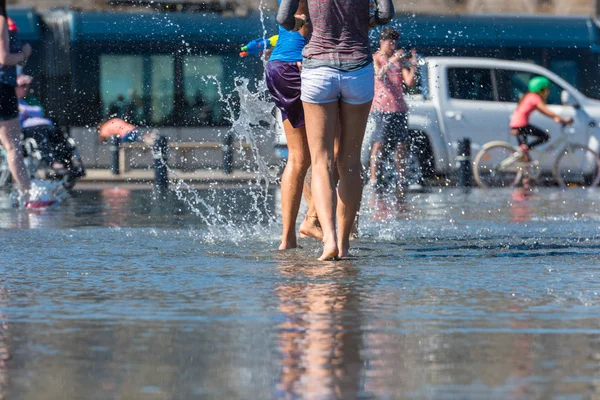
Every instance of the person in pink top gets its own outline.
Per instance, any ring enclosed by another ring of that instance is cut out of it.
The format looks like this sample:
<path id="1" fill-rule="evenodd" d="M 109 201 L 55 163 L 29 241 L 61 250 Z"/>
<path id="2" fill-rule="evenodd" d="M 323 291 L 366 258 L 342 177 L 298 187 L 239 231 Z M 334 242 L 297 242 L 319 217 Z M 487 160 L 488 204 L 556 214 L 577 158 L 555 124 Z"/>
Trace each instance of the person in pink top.
<path id="1" fill-rule="evenodd" d="M 404 98 L 404 86 L 411 87 L 415 85 L 416 55 L 414 49 L 410 58 L 405 57 L 402 50 L 397 50 L 397 43 L 400 37 L 399 32 L 392 28 L 384 28 L 380 35 L 380 49 L 373 55 L 375 72 L 375 94 L 371 110 L 371 114 L 375 122 L 375 131 L 371 150 L 370 181 L 372 186 L 379 189 L 383 188 L 385 174 L 381 169 L 381 161 L 394 156 L 394 164 L 399 174 L 403 175 L 404 167 L 410 138 L 408 128 L 408 107 Z M 404 176 L 399 176 L 399 183 Z"/>
<path id="2" fill-rule="evenodd" d="M 524 160 L 529 161 L 528 150 L 543 143 L 547 142 L 550 138 L 548 134 L 535 126 L 531 125 L 529 121 L 532 113 L 536 110 L 553 119 L 556 123 L 565 125 L 574 122 L 571 118 L 565 119 L 551 111 L 546 104 L 550 89 L 551 83 L 548 78 L 541 76 L 536 76 L 530 80 L 528 86 L 529 92 L 522 98 L 512 116 L 510 123 L 511 135 L 516 136 L 518 141 L 520 150 L 523 154 Z M 533 136 L 534 138 L 530 143 L 527 136 Z"/>

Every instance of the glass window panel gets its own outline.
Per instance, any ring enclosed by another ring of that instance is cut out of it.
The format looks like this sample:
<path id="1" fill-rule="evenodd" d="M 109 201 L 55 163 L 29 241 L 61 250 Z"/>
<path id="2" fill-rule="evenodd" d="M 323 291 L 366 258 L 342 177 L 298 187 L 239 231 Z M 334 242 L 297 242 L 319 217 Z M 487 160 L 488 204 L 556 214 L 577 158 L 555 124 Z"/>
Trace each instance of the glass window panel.
<path id="1" fill-rule="evenodd" d="M 528 83 L 536 74 L 527 71 L 509 70 L 497 70 L 504 77 L 502 80 L 506 86 L 502 92 L 507 93 L 508 97 L 507 101 L 517 103 L 521 100 L 524 95 L 528 93 Z M 557 84 L 553 82 L 550 93 L 547 100 L 547 104 L 553 105 L 557 105 L 561 104 L 560 96 L 563 88 Z"/>
<path id="2" fill-rule="evenodd" d="M 224 124 L 218 83 L 223 81 L 224 72 L 223 69 L 223 57 L 214 55 L 207 55 L 203 56 L 189 56 L 185 57 L 183 71 L 186 102 L 184 112 L 185 120 L 187 124 L 192 125 L 207 126 L 220 125 Z"/>
<path id="3" fill-rule="evenodd" d="M 494 101 L 493 87 L 491 75 L 491 70 L 478 68 L 450 68 L 448 71 L 450 97 L 454 99 L 484 101 Z"/>
<path id="4" fill-rule="evenodd" d="M 141 56 L 118 55 L 102 55 L 100 58 L 100 81 L 101 99 L 104 115 L 113 117 L 126 118 L 131 118 L 132 110 L 131 98 L 134 93 L 141 93 L 143 85 L 143 60 Z"/>
<path id="5" fill-rule="evenodd" d="M 157 56 L 150 56 L 148 61 L 151 63 L 151 91 L 146 90 L 151 97 L 152 101 L 151 117 L 150 120 L 155 124 L 162 124 L 173 120 L 174 100 L 175 83 L 174 82 L 174 60 L 172 56 Z"/>
<path id="6" fill-rule="evenodd" d="M 101 99 L 105 116 L 123 118 L 134 124 L 160 124 L 168 121 L 172 114 L 174 106 L 174 61 L 172 56 L 152 55 L 145 56 L 119 55 L 100 55 L 100 79 Z"/>

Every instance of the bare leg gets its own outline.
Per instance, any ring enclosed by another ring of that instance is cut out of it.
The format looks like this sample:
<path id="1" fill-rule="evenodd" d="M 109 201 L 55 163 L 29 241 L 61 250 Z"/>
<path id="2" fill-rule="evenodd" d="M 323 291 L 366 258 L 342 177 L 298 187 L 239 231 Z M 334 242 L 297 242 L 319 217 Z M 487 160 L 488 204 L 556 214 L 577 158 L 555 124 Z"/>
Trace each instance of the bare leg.
<path id="1" fill-rule="evenodd" d="M 8 166 L 13 177 L 19 186 L 20 190 L 26 198 L 31 187 L 31 181 L 24 162 L 22 150 L 22 146 L 20 136 L 20 126 L 18 118 L 13 120 L 0 122 L 0 143 L 4 148 L 7 153 Z"/>
<path id="2" fill-rule="evenodd" d="M 338 102 L 323 104 L 318 104 L 303 102 L 306 115 L 311 117 L 306 119 L 306 126 L 311 157 L 313 181 L 312 192 L 315 207 L 323 232 L 324 250 L 319 260 L 326 260 L 338 257 L 337 233 L 335 227 L 335 217 L 336 199 L 333 175 L 334 157 L 334 141 L 338 116 Z"/>
<path id="3" fill-rule="evenodd" d="M 359 209 L 362 196 L 362 165 L 360 159 L 361 148 L 371 104 L 371 102 L 360 105 L 353 105 L 341 102 L 341 124 L 343 133 L 341 137 L 339 155 L 337 162 L 340 179 L 338 194 L 337 217 L 339 221 L 338 237 L 339 257 L 348 256 L 350 239 L 356 215 Z"/>
<path id="4" fill-rule="evenodd" d="M 375 141 L 372 146 L 371 150 L 370 159 L 370 181 L 375 182 L 377 178 L 377 174 L 379 167 L 379 162 L 380 152 L 382 144 L 381 142 Z"/>
<path id="5" fill-rule="evenodd" d="M 403 184 L 406 180 L 406 172 L 408 151 L 408 147 L 406 143 L 398 143 L 396 147 L 395 158 L 396 170 L 398 174 L 398 181 L 396 189 L 396 195 L 399 200 L 404 200 L 405 194 L 405 188 Z"/>
<path id="6" fill-rule="evenodd" d="M 281 242 L 278 250 L 285 250 L 297 247 L 297 241 L 295 229 L 297 217 L 300 205 L 305 176 L 310 164 L 310 159 L 306 134 L 304 127 L 294 129 L 287 119 L 283 123 L 289 150 L 289 157 L 284 171 L 282 176 L 281 187 L 282 209 L 282 216 L 283 228 Z"/>
<path id="7" fill-rule="evenodd" d="M 308 206 L 308 210 L 305 219 L 301 224 L 299 230 L 301 234 L 308 237 L 312 237 L 318 240 L 322 240 L 323 236 L 322 230 L 318 220 L 317 214 L 312 199 L 312 170 L 309 168 L 305 178 L 303 195 Z"/>

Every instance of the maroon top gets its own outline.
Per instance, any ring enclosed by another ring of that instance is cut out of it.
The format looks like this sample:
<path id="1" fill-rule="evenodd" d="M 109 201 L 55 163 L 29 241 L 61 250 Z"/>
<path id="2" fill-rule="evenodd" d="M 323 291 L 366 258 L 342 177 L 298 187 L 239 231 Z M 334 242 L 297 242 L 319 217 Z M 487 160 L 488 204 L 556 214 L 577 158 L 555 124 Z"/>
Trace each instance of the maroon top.
<path id="1" fill-rule="evenodd" d="M 327 66 L 344 71 L 351 71 L 359 69 L 371 63 L 372 59 L 369 47 L 369 40 L 370 0 L 307 0 L 310 19 L 313 30 L 312 35 L 304 49 L 303 53 L 304 59 L 303 68 L 313 68 L 321 66 Z M 297 2 L 293 0 L 282 0 L 278 20 L 285 28 L 292 27 L 294 21 L 293 16 L 297 8 Z M 394 12 L 392 0 L 375 0 L 378 6 L 373 17 L 376 24 L 384 24 L 390 21 Z"/>

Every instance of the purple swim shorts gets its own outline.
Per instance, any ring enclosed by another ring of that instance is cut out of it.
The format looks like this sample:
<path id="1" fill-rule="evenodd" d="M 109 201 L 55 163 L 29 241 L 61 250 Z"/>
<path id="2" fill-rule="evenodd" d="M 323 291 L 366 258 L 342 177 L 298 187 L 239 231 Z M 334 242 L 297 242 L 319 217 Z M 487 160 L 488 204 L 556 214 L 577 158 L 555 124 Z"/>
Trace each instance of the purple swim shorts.
<path id="1" fill-rule="evenodd" d="M 266 63 L 266 83 L 276 105 L 281 111 L 283 120 L 288 119 L 291 125 L 295 128 L 301 127 L 305 125 L 304 112 L 302 102 L 300 98 L 301 94 L 301 74 L 297 63 L 275 60 Z"/>

